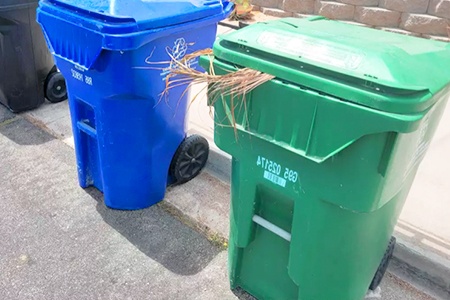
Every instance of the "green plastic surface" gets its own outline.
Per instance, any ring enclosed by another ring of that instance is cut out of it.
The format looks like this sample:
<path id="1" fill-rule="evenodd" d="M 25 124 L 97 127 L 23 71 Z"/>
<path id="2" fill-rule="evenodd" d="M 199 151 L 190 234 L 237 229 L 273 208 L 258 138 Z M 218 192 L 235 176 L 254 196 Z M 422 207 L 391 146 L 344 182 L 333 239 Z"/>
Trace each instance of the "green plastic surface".
<path id="1" fill-rule="evenodd" d="M 420 112 L 431 106 L 435 100 L 433 96 L 446 85 L 450 77 L 450 68 L 441 67 L 443 62 L 448 62 L 450 55 L 450 44 L 442 42 L 428 40 L 352 25 L 319 17 L 308 19 L 288 18 L 265 23 L 259 23 L 220 37 L 214 48 L 214 53 L 219 58 L 237 65 L 249 67 L 275 75 L 281 79 L 329 94 L 335 97 L 387 112 L 402 113 Z"/>
<path id="2" fill-rule="evenodd" d="M 241 287 L 259 299 L 344 300 L 359 300 L 363 299 L 385 251 L 417 170 L 436 129 L 450 94 L 450 78 L 445 71 L 417 62 L 409 67 L 422 66 L 424 70 L 435 70 L 433 79 L 422 79 L 402 62 L 390 60 L 396 67 L 386 64 L 374 66 L 374 72 L 391 70 L 393 79 L 382 82 L 394 92 L 389 94 L 367 89 L 351 80 L 342 78 L 347 75 L 344 70 L 331 70 L 318 74 L 315 70 L 325 66 L 312 66 L 307 70 L 297 67 L 304 64 L 303 60 L 282 66 L 273 58 L 285 55 L 273 52 L 263 60 L 254 57 L 255 48 L 224 48 L 223 41 L 240 38 L 255 40 L 262 29 L 274 27 L 311 36 L 311 32 L 320 32 L 326 27 L 338 36 L 342 27 L 347 35 L 353 30 L 379 36 L 383 41 L 404 40 L 403 36 L 393 36 L 389 33 L 339 25 L 326 20 L 310 21 L 295 20 L 296 26 L 282 25 L 283 21 L 254 25 L 218 40 L 213 48 L 216 56 L 213 60 L 216 74 L 223 74 L 240 66 L 247 66 L 276 75 L 277 78 L 258 87 L 245 97 L 245 106 L 241 99 L 224 97 L 214 103 L 215 119 L 215 143 L 223 150 L 232 155 L 231 202 L 229 256 L 229 274 L 232 288 Z M 253 221 L 255 214 L 290 234 L 290 242 Z M 450 56 L 425 52 L 422 57 L 433 57 L 437 59 L 424 60 L 439 66 L 450 65 Z M 369 53 L 372 61 L 384 62 L 387 50 L 372 43 Z M 430 41 L 406 38 L 424 49 L 446 48 L 440 44 Z M 210 67 L 210 58 L 204 57 L 199 62 L 206 68 Z M 356 41 L 342 43 L 356 49 Z M 233 106 L 236 125 L 232 120 Z M 322 37 L 329 37 L 330 33 L 322 33 Z M 358 74 L 350 74 L 351 78 L 358 78 Z M 406 78 L 416 78 L 413 83 Z M 350 101 L 347 97 L 357 97 Z"/>

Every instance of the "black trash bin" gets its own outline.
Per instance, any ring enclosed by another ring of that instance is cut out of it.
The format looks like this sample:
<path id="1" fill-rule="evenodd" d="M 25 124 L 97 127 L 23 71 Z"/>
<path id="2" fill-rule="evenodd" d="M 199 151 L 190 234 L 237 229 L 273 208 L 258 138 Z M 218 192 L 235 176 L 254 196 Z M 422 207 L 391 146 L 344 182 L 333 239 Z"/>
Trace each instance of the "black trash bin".
<path id="1" fill-rule="evenodd" d="M 0 102 L 14 112 L 18 112 L 35 108 L 42 104 L 46 98 L 51 102 L 59 102 L 67 99 L 67 93 L 64 78 L 57 70 L 54 64 L 53 57 L 49 51 L 41 29 L 36 21 L 36 11 L 39 0 L 0 0 Z"/>

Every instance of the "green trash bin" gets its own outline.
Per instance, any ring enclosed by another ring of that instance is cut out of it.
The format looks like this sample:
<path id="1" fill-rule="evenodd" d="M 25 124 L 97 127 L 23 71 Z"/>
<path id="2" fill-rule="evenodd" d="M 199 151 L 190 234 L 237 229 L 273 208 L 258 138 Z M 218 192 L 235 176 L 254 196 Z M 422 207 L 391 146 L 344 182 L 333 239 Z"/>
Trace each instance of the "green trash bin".
<path id="1" fill-rule="evenodd" d="M 213 65 L 216 75 L 245 66 L 273 75 L 275 79 L 265 83 L 245 96 L 245 105 L 236 98 L 232 106 L 229 96 L 215 101 L 215 143 L 232 156 L 231 203 L 231 227 L 229 247 L 229 273 L 232 288 L 240 287 L 260 299 L 343 300 L 360 300 L 364 297 L 382 261 L 398 218 L 420 163 L 429 145 L 450 94 L 450 67 L 450 48 L 449 44 L 390 33 L 351 25 L 318 17 L 309 19 L 285 19 L 252 25 L 219 38 L 215 43 Z M 202 56 L 201 63 L 207 69 L 210 65 L 210 58 Z"/>

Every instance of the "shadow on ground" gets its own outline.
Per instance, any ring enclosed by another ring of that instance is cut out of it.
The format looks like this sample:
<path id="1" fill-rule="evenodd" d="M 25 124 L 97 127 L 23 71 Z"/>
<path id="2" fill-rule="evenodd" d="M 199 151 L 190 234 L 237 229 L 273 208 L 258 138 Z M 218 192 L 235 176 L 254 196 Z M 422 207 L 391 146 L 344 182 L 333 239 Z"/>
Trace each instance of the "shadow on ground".
<path id="1" fill-rule="evenodd" d="M 157 206 L 135 211 L 127 211 L 115 210 L 105 207 L 103 199 L 103 194 L 94 188 L 89 188 L 85 191 L 98 202 L 96 208 L 98 212 L 107 224 L 111 226 L 142 252 L 149 257 L 159 263 L 172 272 L 184 276 L 196 274 L 201 271 L 219 254 L 221 250 L 212 244 L 203 236 L 197 232 L 191 229 L 167 213 Z"/>
<path id="2" fill-rule="evenodd" d="M 233 290 L 232 289 L 233 294 L 240 300 L 257 300 L 257 299 L 239 287 Z"/>
<path id="3" fill-rule="evenodd" d="M 36 130 L 36 126 L 24 119 L 19 117 L 9 118 L 0 123 L 0 134 L 6 137 L 15 143 L 19 145 L 38 145 L 46 143 L 55 139 L 56 138 L 42 130 Z M 32 135 L 31 136 L 30 132 L 37 133 Z"/>
<path id="4" fill-rule="evenodd" d="M 7 108 L 0 104 L 0 125 L 6 121 L 15 117 L 15 114 L 8 110 Z"/>

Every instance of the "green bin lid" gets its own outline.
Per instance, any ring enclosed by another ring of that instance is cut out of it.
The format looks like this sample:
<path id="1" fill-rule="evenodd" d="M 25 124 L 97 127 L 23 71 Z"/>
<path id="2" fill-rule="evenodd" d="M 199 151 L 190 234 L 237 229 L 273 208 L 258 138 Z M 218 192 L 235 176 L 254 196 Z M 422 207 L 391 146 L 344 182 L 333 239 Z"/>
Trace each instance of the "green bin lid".
<path id="1" fill-rule="evenodd" d="M 414 113 L 423 111 L 440 99 L 433 96 L 446 87 L 450 81 L 450 44 L 402 35 L 326 19 L 322 17 L 306 19 L 287 18 L 269 22 L 255 24 L 220 37 L 214 45 L 215 58 L 243 67 L 250 67 L 273 75 L 283 80 L 295 83 L 342 99 L 387 112 L 400 113 Z"/>

